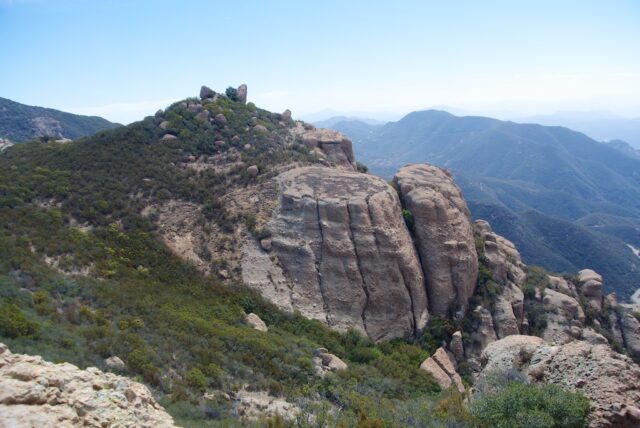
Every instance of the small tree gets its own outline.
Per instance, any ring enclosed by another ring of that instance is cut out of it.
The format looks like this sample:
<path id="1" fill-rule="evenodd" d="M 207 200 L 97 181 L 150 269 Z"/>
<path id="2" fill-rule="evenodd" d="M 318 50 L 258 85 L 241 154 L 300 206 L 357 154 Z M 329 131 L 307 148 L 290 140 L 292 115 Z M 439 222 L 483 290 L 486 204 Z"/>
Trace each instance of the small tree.
<path id="1" fill-rule="evenodd" d="M 237 101 L 237 89 L 236 89 L 232 87 L 228 87 L 225 92 L 228 98 L 233 101 Z"/>

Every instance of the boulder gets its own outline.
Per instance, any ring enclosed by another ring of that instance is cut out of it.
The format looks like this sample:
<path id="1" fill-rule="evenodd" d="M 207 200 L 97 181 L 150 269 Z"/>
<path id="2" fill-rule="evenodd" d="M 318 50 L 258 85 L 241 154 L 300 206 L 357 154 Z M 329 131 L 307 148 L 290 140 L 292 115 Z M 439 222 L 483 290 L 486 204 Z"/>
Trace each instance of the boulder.
<path id="1" fill-rule="evenodd" d="M 336 131 L 321 129 L 308 129 L 304 126 L 298 125 L 293 132 L 302 142 L 311 151 L 317 150 L 320 157 L 325 158 L 329 165 L 350 170 L 355 170 L 355 156 L 353 152 L 351 141 L 342 134 Z"/>
<path id="2" fill-rule="evenodd" d="M 170 123 L 169 121 L 161 121 L 159 125 L 160 129 L 165 130 L 169 127 Z"/>
<path id="3" fill-rule="evenodd" d="M 602 288 L 603 283 L 602 276 L 590 269 L 585 269 L 578 272 L 579 293 L 586 298 L 586 299 L 593 308 L 599 311 L 602 309 L 602 303 L 603 299 Z"/>
<path id="4" fill-rule="evenodd" d="M 104 360 L 106 367 L 112 370 L 121 372 L 125 370 L 126 366 L 124 362 L 117 356 L 112 356 Z"/>
<path id="5" fill-rule="evenodd" d="M 216 96 L 216 92 L 211 89 L 208 87 L 203 85 L 200 90 L 200 97 L 203 101 L 205 99 L 213 98 Z"/>
<path id="6" fill-rule="evenodd" d="M 266 251 L 270 251 L 272 247 L 272 242 L 270 238 L 265 238 L 260 240 L 260 244 L 263 250 L 264 249 Z"/>
<path id="7" fill-rule="evenodd" d="M 292 117 L 292 114 L 290 110 L 288 109 L 284 111 L 281 116 L 282 121 L 287 122 L 291 121 Z"/>
<path id="8" fill-rule="evenodd" d="M 245 84 L 241 84 L 237 89 L 237 91 L 236 98 L 238 102 L 245 103 L 247 102 L 247 85 Z"/>
<path id="9" fill-rule="evenodd" d="M 209 111 L 205 109 L 196 114 L 196 119 L 203 122 L 208 122 L 209 120 L 210 115 Z"/>
<path id="10" fill-rule="evenodd" d="M 47 428 L 92 426 L 90 427 L 112 426 L 116 420 L 118 426 L 161 428 L 174 426 L 172 418 L 154 399 L 147 387 L 130 379 L 110 373 L 105 373 L 94 367 L 82 370 L 69 363 L 55 364 L 45 361 L 40 356 L 31 356 L 11 353 L 5 345 L 0 344 L 0 427 L 40 427 Z"/>
<path id="11" fill-rule="evenodd" d="M 214 145 L 219 149 L 225 146 L 225 142 L 221 140 L 218 140 L 214 142 Z"/>
<path id="12" fill-rule="evenodd" d="M 393 178 L 398 188 L 405 208 L 412 214 L 414 222 L 414 234 L 425 277 L 427 291 L 430 299 L 430 311 L 441 316 L 446 316 L 452 308 L 462 314 L 468 306 L 469 298 L 474 294 L 478 272 L 478 261 L 469 210 L 460 190 L 454 182 L 450 174 L 439 168 L 425 164 L 412 164 L 401 168 Z"/>
<path id="13" fill-rule="evenodd" d="M 252 165 L 247 168 L 247 172 L 250 176 L 254 177 L 258 175 L 259 171 L 258 166 L 254 165 Z"/>
<path id="14" fill-rule="evenodd" d="M 178 137 L 174 136 L 176 135 L 169 134 L 165 134 L 161 139 L 160 141 L 163 142 L 169 142 L 178 140 Z"/>
<path id="15" fill-rule="evenodd" d="M 269 132 L 267 128 L 264 125 L 258 124 L 253 127 L 253 131 L 259 133 L 267 133 Z"/>
<path id="16" fill-rule="evenodd" d="M 346 363 L 338 357 L 330 353 L 326 352 L 324 353 L 320 353 L 319 356 L 322 362 L 322 365 L 327 368 L 331 371 L 337 371 L 346 370 L 348 367 Z"/>
<path id="17" fill-rule="evenodd" d="M 214 117 L 214 123 L 219 126 L 223 126 L 227 125 L 227 120 L 224 114 L 220 113 Z"/>
<path id="18" fill-rule="evenodd" d="M 253 313 L 249 313 L 245 318 L 246 322 L 256 330 L 263 332 L 269 331 L 268 330 L 268 328 L 262 319 L 257 315 Z"/>
<path id="19" fill-rule="evenodd" d="M 456 371 L 445 350 L 441 347 L 435 352 L 433 356 L 427 359 L 421 364 L 420 368 L 431 374 L 442 389 L 448 389 L 453 384 L 460 393 L 464 393 L 465 389 L 460 377 Z"/>

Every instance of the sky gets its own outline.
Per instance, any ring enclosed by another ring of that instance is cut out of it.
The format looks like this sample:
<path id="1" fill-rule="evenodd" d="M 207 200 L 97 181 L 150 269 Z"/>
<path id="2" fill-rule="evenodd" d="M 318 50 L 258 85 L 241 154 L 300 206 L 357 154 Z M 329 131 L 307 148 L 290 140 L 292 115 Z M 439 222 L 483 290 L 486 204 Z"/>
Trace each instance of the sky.
<path id="1" fill-rule="evenodd" d="M 249 101 L 272 111 L 292 110 L 294 117 L 317 117 L 339 113 L 394 120 L 406 113 L 435 106 L 501 117 L 549 114 L 558 111 L 605 111 L 625 117 L 640 117 L 640 0 L 434 1 L 324 0 L 320 1 L 248 0 L 0 0 L 0 96 L 31 105 L 38 105 L 81 114 L 99 115 L 122 124 L 138 120 L 177 100 L 197 95 L 203 83 L 218 91 L 246 82 Z"/>

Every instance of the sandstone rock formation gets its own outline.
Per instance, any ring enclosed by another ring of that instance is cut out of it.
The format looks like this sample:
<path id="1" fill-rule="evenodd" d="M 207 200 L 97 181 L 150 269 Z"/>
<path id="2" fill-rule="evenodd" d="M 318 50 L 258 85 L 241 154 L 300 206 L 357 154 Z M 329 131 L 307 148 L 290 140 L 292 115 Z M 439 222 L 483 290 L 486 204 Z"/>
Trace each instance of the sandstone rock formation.
<path id="1" fill-rule="evenodd" d="M 593 345 L 583 341 L 574 341 L 560 346 L 547 344 L 539 337 L 513 335 L 497 341 L 487 346 L 483 353 L 484 368 L 481 376 L 516 368 L 529 377 L 531 382 L 549 383 L 556 384 L 572 390 L 581 391 L 590 399 L 593 409 L 590 415 L 590 427 L 636 427 L 640 425 L 638 405 L 640 401 L 640 368 L 629 358 L 615 352 L 607 345 Z"/>
<path id="2" fill-rule="evenodd" d="M 255 250 L 262 251 L 257 244 L 246 244 L 243 260 L 243 280 L 285 310 L 295 308 L 309 318 L 318 319 L 339 330 L 357 329 L 376 340 L 412 335 L 423 328 L 428 320 L 427 299 L 420 263 L 411 238 L 402 219 L 400 203 L 396 192 L 381 178 L 346 170 L 321 167 L 306 167 L 290 170 L 278 176 L 280 205 L 267 226 L 271 233 L 271 252 L 261 257 Z M 274 263 L 270 255 L 279 262 Z M 261 278 L 257 271 L 265 275 Z"/>
<path id="3" fill-rule="evenodd" d="M 437 349 L 433 356 L 428 358 L 421 364 L 420 368 L 431 374 L 442 389 L 447 389 L 453 385 L 462 394 L 465 390 L 462 380 L 456 370 L 443 347 Z"/>
<path id="4" fill-rule="evenodd" d="M 344 169 L 355 170 L 355 157 L 352 146 L 352 142 L 342 134 L 338 132 L 324 129 L 307 129 L 303 125 L 298 125 L 293 131 L 294 135 L 312 152 L 322 159 L 326 161 L 329 166 L 333 166 Z"/>
<path id="5" fill-rule="evenodd" d="M 460 310 L 463 314 L 475 289 L 478 270 L 478 263 L 469 211 L 460 191 L 449 174 L 439 168 L 424 164 L 416 164 L 403 167 L 395 174 L 394 181 L 399 189 L 403 204 L 413 215 L 416 242 L 422 263 L 431 310 L 434 314 L 446 315 L 452 310 Z"/>
<path id="6" fill-rule="evenodd" d="M 524 321 L 524 296 L 521 290 L 526 280 L 525 266 L 522 261 L 519 253 L 512 242 L 493 232 L 489 224 L 483 220 L 477 220 L 474 224 L 474 231 L 476 235 L 483 244 L 482 257 L 485 264 L 489 269 L 493 280 L 502 285 L 502 291 L 497 298 L 492 315 L 497 338 L 501 338 L 514 334 L 519 334 L 522 330 L 522 325 Z"/>
<path id="7" fill-rule="evenodd" d="M 68 363 L 56 364 L 44 361 L 41 357 L 16 354 L 11 353 L 4 344 L 0 344 L 0 426 L 52 428 L 63 427 L 94 427 L 117 426 L 144 427 L 157 428 L 174 426 L 172 418 L 158 405 L 149 391 L 145 386 L 126 378 L 92 368 L 82 370 Z"/>

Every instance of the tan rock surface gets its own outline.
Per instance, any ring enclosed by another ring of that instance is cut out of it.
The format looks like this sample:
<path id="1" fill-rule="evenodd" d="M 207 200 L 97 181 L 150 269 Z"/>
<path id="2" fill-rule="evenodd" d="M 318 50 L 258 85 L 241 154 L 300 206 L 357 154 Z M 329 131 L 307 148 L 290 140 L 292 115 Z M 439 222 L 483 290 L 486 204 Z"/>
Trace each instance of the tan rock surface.
<path id="1" fill-rule="evenodd" d="M 68 363 L 56 364 L 44 361 L 41 357 L 11 353 L 4 344 L 0 344 L 0 426 L 50 428 L 59 427 L 101 427 L 105 426 L 138 427 L 174 427 L 173 420 L 154 399 L 147 387 L 124 377 L 102 372 L 94 367 L 82 370 Z"/>
<path id="2" fill-rule="evenodd" d="M 478 270 L 478 263 L 469 211 L 460 191 L 449 174 L 439 168 L 424 164 L 412 164 L 402 168 L 395 174 L 394 181 L 399 189 L 404 205 L 413 215 L 416 242 L 422 263 L 432 313 L 446 316 L 451 309 L 464 311 L 468 306 L 468 301 L 475 289 Z"/>
<path id="3" fill-rule="evenodd" d="M 277 294 L 273 302 L 284 308 L 295 308 L 307 317 L 318 319 L 339 330 L 358 329 L 376 340 L 411 335 L 424 327 L 428 318 L 426 293 L 420 263 L 411 238 L 402 219 L 399 200 L 395 191 L 382 179 L 369 175 L 340 169 L 320 167 L 303 167 L 285 172 L 278 177 L 280 205 L 267 227 L 272 232 L 270 254 L 277 260 L 289 282 L 289 290 L 262 293 L 268 298 Z"/>

